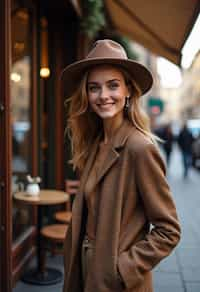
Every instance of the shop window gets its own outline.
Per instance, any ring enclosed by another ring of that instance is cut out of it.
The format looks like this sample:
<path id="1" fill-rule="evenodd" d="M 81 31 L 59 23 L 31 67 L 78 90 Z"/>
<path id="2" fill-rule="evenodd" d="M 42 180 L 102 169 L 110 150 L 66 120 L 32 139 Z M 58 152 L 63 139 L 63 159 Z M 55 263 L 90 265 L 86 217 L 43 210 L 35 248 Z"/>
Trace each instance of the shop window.
<path id="1" fill-rule="evenodd" d="M 32 59 L 31 50 L 31 16 L 28 10 L 29 9 L 18 7 L 18 1 L 13 1 L 12 14 L 12 63 L 10 80 L 11 78 L 11 96 L 12 144 L 12 194 L 13 194 L 26 186 L 26 175 L 31 174 L 32 168 L 32 159 L 31 155 L 32 139 L 32 120 L 31 116 L 32 112 L 31 103 L 31 91 L 32 93 L 31 74 Z M 32 208 L 28 206 L 24 206 L 18 205 L 13 199 L 13 241 L 15 241 L 31 226 L 32 220 Z"/>

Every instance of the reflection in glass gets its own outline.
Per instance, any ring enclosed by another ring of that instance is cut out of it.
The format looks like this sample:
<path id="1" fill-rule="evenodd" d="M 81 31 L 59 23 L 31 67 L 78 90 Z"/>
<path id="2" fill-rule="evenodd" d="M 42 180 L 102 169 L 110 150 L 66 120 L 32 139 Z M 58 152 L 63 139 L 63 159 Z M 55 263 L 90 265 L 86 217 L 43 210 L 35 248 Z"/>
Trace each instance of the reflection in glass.
<path id="1" fill-rule="evenodd" d="M 30 169 L 30 151 L 29 142 L 31 138 L 30 133 L 31 128 L 30 119 L 30 56 L 26 56 L 16 62 L 12 67 L 11 79 L 12 79 L 11 93 L 12 99 L 12 128 L 13 150 L 13 173 L 27 173 Z"/>
<path id="2" fill-rule="evenodd" d="M 25 178 L 28 173 L 31 173 L 31 127 L 31 61 L 31 20 L 30 15 L 27 9 L 18 7 L 18 1 L 14 1 L 13 5 L 12 22 L 12 63 L 10 80 L 11 84 L 11 102 L 12 136 L 12 151 L 13 155 L 12 160 L 12 193 L 13 193 L 24 187 Z M 32 216 L 31 207 L 21 206 L 14 201 L 13 202 L 13 238 L 14 242 L 19 236 L 23 234 L 31 224 L 31 218 Z"/>

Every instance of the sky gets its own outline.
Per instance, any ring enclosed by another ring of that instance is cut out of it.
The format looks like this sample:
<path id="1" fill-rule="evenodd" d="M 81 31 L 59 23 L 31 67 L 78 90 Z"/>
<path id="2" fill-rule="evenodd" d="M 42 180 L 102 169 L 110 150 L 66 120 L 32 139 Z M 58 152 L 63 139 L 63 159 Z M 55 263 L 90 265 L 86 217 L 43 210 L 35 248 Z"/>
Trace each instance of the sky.
<path id="1" fill-rule="evenodd" d="M 181 82 L 181 72 L 178 66 L 175 65 L 169 61 L 164 58 L 159 57 L 157 62 L 158 74 L 160 75 L 161 79 L 161 83 L 163 87 L 168 87 L 168 88 L 172 87 L 172 88 L 180 86 Z M 182 50 L 182 56 L 183 54 L 181 65 L 184 68 L 189 68 L 195 55 L 200 49 L 200 13 L 191 32 Z"/>

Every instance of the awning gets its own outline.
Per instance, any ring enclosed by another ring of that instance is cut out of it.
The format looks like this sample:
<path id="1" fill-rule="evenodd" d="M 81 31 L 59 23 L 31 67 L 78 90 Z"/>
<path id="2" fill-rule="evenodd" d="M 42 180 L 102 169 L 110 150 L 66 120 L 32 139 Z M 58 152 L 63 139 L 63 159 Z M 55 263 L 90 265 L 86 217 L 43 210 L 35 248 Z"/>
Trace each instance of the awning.
<path id="1" fill-rule="evenodd" d="M 105 4 L 107 12 L 114 30 L 125 35 L 141 44 L 156 54 L 164 57 L 176 64 L 180 65 L 181 59 L 181 50 L 191 30 L 200 11 L 200 0 L 129 0 L 105 0 Z"/>

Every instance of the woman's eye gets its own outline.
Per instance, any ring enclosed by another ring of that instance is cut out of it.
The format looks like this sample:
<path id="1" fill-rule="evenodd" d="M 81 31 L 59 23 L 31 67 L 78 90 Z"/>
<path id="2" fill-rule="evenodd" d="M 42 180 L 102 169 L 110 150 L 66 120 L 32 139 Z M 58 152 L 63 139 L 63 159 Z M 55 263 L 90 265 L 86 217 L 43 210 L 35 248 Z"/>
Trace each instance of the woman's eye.
<path id="1" fill-rule="evenodd" d="M 119 84 L 117 83 L 111 83 L 110 86 L 111 89 L 115 89 L 119 87 Z"/>
<path id="2" fill-rule="evenodd" d="M 91 92 L 95 92 L 98 91 L 99 87 L 97 86 L 89 86 L 88 90 Z"/>

